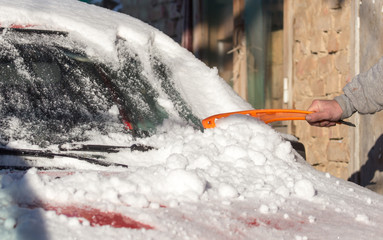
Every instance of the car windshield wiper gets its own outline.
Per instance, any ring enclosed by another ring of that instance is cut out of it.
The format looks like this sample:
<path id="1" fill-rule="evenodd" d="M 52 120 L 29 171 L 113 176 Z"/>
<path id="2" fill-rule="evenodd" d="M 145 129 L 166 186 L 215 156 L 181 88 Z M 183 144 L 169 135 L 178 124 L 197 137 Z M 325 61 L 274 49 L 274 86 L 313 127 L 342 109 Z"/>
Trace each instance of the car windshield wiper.
<path id="1" fill-rule="evenodd" d="M 140 144 L 134 144 L 130 146 L 123 146 L 107 145 L 87 144 L 63 144 L 59 145 L 59 150 L 62 151 L 82 151 L 99 152 L 116 153 L 123 149 L 129 149 L 132 151 L 139 151 L 144 152 L 152 150 L 156 149 L 155 148 L 151 146 Z"/>
<path id="2" fill-rule="evenodd" d="M 60 153 L 54 152 L 47 150 L 25 149 L 4 148 L 0 148 L 0 155 L 6 155 L 30 157 L 40 157 L 47 158 L 64 157 L 73 158 L 93 164 L 94 164 L 107 167 L 112 166 L 117 166 L 121 167 L 128 168 L 128 165 L 116 163 L 112 163 L 104 161 L 94 158 L 77 154 L 67 153 Z"/>

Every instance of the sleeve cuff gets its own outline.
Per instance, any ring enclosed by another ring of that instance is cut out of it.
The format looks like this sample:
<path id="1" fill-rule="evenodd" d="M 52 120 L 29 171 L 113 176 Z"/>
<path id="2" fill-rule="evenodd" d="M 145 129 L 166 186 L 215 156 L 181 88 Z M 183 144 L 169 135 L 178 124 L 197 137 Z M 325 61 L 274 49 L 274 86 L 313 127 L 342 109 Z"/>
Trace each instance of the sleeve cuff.
<path id="1" fill-rule="evenodd" d="M 353 106 L 350 100 L 347 96 L 343 94 L 343 95 L 338 96 L 333 99 L 340 105 L 340 106 L 343 112 L 342 111 L 341 119 L 344 119 L 350 117 L 354 112 L 355 114 L 356 110 Z"/>

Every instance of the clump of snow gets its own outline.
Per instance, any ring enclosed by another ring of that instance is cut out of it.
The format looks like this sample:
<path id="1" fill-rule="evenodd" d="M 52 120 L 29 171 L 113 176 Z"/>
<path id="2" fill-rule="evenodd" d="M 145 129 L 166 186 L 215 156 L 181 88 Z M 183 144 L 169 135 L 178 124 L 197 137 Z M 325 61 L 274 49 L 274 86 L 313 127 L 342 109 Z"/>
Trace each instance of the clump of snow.
<path id="1" fill-rule="evenodd" d="M 263 204 L 262 204 L 259 209 L 260 213 L 265 214 L 269 213 L 269 209 L 270 210 L 268 206 Z"/>
<path id="2" fill-rule="evenodd" d="M 251 160 L 253 161 L 255 165 L 262 166 L 266 163 L 267 158 L 260 152 L 255 151 L 251 149 L 249 149 L 248 155 L 249 155 Z"/>
<path id="3" fill-rule="evenodd" d="M 355 218 L 356 221 L 359 222 L 366 224 L 369 224 L 369 219 L 367 215 L 363 214 L 357 214 L 357 216 Z"/>
<path id="4" fill-rule="evenodd" d="M 236 189 L 231 185 L 226 183 L 221 183 L 218 188 L 218 192 L 220 197 L 225 198 L 233 198 L 238 197 L 238 193 Z"/>
<path id="5" fill-rule="evenodd" d="M 167 158 L 166 163 L 167 168 L 172 169 L 185 169 L 188 164 L 188 159 L 186 158 L 181 154 L 172 154 Z"/>
<path id="6" fill-rule="evenodd" d="M 7 229 L 13 229 L 16 225 L 16 220 L 13 218 L 7 218 L 4 222 L 4 227 Z"/>
<path id="7" fill-rule="evenodd" d="M 310 223 L 315 223 L 316 219 L 316 217 L 310 215 L 308 218 Z"/>
<path id="8" fill-rule="evenodd" d="M 303 179 L 296 182 L 294 188 L 295 193 L 300 197 L 309 199 L 315 196 L 316 192 L 312 182 L 306 179 Z"/>
<path id="9" fill-rule="evenodd" d="M 171 170 L 166 177 L 163 189 L 167 194 L 175 195 L 179 195 L 183 197 L 186 196 L 192 199 L 198 200 L 198 199 L 202 194 L 205 190 L 206 186 L 206 182 L 202 179 L 195 173 L 191 171 L 188 171 L 180 169 Z"/>
<path id="10" fill-rule="evenodd" d="M 285 187 L 287 186 L 281 185 L 283 186 L 278 187 L 275 192 L 276 193 L 280 195 L 285 198 L 286 198 L 290 195 L 290 191 L 289 188 Z"/>

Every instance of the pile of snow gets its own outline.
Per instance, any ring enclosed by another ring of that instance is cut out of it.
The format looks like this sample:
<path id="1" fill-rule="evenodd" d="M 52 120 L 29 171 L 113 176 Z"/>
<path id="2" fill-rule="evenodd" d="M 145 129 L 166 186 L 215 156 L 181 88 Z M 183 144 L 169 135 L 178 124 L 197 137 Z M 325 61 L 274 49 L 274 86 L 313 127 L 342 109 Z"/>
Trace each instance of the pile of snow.
<path id="1" fill-rule="evenodd" d="M 25 173 L 0 171 L 0 234 L 2 239 L 118 239 L 122 237 L 128 239 L 374 239 L 383 236 L 381 228 L 383 209 L 382 197 L 358 186 L 316 171 L 294 152 L 290 143 L 272 128 L 256 119 L 246 116 L 232 116 L 217 121 L 217 127 L 202 132 L 169 120 L 164 122 L 155 135 L 144 139 L 137 139 L 137 143 L 153 146 L 157 149 L 146 152 L 132 152 L 128 150 L 109 154 L 108 160 L 129 165 L 129 169 L 118 167 L 100 167 L 81 164 L 80 170 L 67 173 L 53 172 L 41 172 L 34 168 Z M 135 47 L 142 59 L 148 58 L 147 49 L 160 51 L 164 61 L 173 69 L 175 81 L 182 95 L 191 105 L 196 115 L 202 118 L 216 113 L 248 109 L 249 105 L 238 97 L 217 75 L 216 70 L 209 69 L 187 52 L 160 32 L 133 18 L 75 1 L 29 0 L 10 1 L 0 0 L 0 26 L 9 26 L 13 24 L 34 25 L 68 31 L 72 37 L 90 41 L 89 53 L 95 55 L 105 55 L 111 62 L 115 56 L 114 41 L 117 36 L 123 37 Z M 69 217 L 50 210 L 49 205 L 87 207 L 105 212 L 116 212 L 147 225 L 152 228 L 116 228 L 109 226 L 92 226 L 85 218 Z M 104 136 L 94 133 L 91 143 L 117 145 L 131 145 L 132 138 L 119 134 Z M 25 147 L 28 143 L 12 142 L 11 147 Z M 45 208 L 33 208 L 42 204 Z M 70 160 L 62 157 L 62 161 Z"/>
<path id="2" fill-rule="evenodd" d="M 192 128 L 177 126 L 170 122 L 166 122 L 155 136 L 140 141 L 144 144 L 149 144 L 158 148 L 147 153 L 124 151 L 111 155 L 112 160 L 129 164 L 129 170 L 116 167 L 100 168 L 96 171 L 85 170 L 61 175 L 45 173 L 32 169 L 25 174 L 3 174 L 1 178 L 0 203 L 0 233 L 8 239 L 13 239 L 19 236 L 36 236 L 40 239 L 45 236 L 49 239 L 91 239 L 101 234 L 104 239 L 116 239 L 122 234 L 127 238 L 138 239 L 143 238 L 178 239 L 183 238 L 202 239 L 268 239 L 272 238 L 305 239 L 323 239 L 323 228 L 327 229 L 325 238 L 370 239 L 383 233 L 379 227 L 383 210 L 382 197 L 368 190 L 316 171 L 295 155 L 289 142 L 285 141 L 276 131 L 255 119 L 245 116 L 232 116 L 217 121 L 217 128 L 207 130 L 203 133 Z M 105 226 L 93 227 L 86 221 L 76 218 L 69 218 L 54 212 L 21 207 L 32 205 L 37 202 L 41 202 L 59 206 L 71 205 L 92 207 L 105 212 L 117 212 L 155 228 L 150 230 L 138 230 Z"/>

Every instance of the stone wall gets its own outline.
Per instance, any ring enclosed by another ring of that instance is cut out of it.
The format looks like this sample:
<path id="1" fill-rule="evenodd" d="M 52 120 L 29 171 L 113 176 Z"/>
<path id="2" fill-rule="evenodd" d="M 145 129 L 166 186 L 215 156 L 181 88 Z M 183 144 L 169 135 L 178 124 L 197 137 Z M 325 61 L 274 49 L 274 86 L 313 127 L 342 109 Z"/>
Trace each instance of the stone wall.
<path id="1" fill-rule="evenodd" d="M 293 36 L 294 40 L 293 51 L 293 108 L 306 110 L 314 99 L 331 99 L 342 93 L 342 88 L 351 78 L 350 40 L 351 30 L 350 22 L 351 16 L 351 0 L 293 0 Z M 348 178 L 348 165 L 350 158 L 350 145 L 352 140 L 349 136 L 349 127 L 342 125 L 329 128 L 310 127 L 305 121 L 294 121 L 292 131 L 306 147 L 307 161 L 317 169 L 344 179 Z"/>

